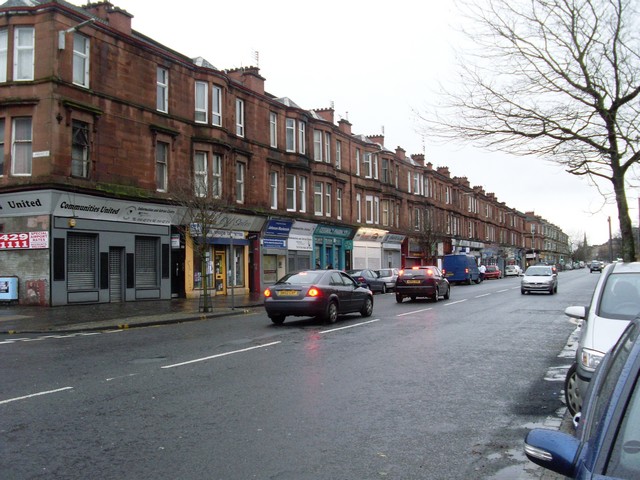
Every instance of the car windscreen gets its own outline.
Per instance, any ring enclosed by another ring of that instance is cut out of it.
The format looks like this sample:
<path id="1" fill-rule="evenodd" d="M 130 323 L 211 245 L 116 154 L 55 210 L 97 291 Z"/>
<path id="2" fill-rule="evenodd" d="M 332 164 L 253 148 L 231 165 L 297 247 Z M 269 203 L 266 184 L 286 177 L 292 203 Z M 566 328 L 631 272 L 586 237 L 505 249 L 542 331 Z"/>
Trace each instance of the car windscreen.
<path id="1" fill-rule="evenodd" d="M 615 274 L 609 275 L 603 289 L 598 312 L 598 316 L 612 319 L 631 320 L 640 314 L 640 273 L 629 273 Z"/>
<path id="2" fill-rule="evenodd" d="M 318 271 L 320 272 L 310 271 L 303 271 L 305 272 L 300 272 L 286 276 L 277 282 L 278 284 L 301 285 L 308 285 L 318 283 L 320 279 L 324 274 L 326 272 Z"/>
<path id="3" fill-rule="evenodd" d="M 534 266 L 528 268 L 525 273 L 526 276 L 548 276 L 552 274 L 552 271 L 550 267 L 544 266 Z"/>

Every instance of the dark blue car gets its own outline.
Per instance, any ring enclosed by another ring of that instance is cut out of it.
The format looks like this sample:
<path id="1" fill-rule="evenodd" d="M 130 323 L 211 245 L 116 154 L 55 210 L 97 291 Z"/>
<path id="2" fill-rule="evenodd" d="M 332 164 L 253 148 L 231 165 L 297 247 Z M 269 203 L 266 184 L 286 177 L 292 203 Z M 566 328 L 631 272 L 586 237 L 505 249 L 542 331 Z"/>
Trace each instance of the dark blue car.
<path id="1" fill-rule="evenodd" d="M 581 414 L 577 416 L 578 425 L 575 436 L 558 431 L 542 429 L 531 430 L 525 440 L 525 452 L 528 458 L 535 463 L 569 478 L 580 479 L 640 479 L 640 318 L 631 322 L 618 341 L 599 365 L 586 393 Z"/>

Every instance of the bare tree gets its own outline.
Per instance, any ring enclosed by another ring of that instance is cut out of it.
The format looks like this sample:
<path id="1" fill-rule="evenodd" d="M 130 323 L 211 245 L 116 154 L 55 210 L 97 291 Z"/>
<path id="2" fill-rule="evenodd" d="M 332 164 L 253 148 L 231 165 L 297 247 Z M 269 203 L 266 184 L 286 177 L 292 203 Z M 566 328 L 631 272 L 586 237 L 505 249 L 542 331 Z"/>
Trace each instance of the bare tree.
<path id="1" fill-rule="evenodd" d="M 446 237 L 438 226 L 434 213 L 433 207 L 427 207 L 421 214 L 419 230 L 414 233 L 416 239 L 421 251 L 423 260 L 428 265 L 436 265 L 438 254 L 437 248 L 439 243 L 443 242 Z"/>
<path id="2" fill-rule="evenodd" d="M 597 187 L 599 178 L 611 183 L 615 198 L 622 237 L 624 261 L 635 260 L 635 247 L 625 188 L 633 178 L 640 158 L 639 143 L 640 43 L 638 39 L 636 0 L 458 0 L 459 4 L 478 28 L 464 31 L 474 44 L 461 58 L 459 87 L 445 87 L 442 106 L 427 109 L 421 116 L 425 134 L 448 140 L 462 140 L 490 150 L 537 157 L 560 164 L 571 174 L 588 177 Z"/>
<path id="3" fill-rule="evenodd" d="M 223 218 L 231 209 L 228 203 L 219 196 L 216 187 L 212 190 L 204 176 L 198 176 L 191 185 L 183 186 L 173 190 L 173 202 L 184 208 L 184 216 L 182 224 L 178 228 L 185 237 L 191 239 L 193 248 L 201 262 L 202 288 L 202 294 L 200 306 L 201 311 L 207 312 L 211 310 L 210 290 L 215 286 L 209 284 L 209 277 L 208 273 L 213 260 L 209 258 L 211 247 L 207 240 L 220 225 Z"/>

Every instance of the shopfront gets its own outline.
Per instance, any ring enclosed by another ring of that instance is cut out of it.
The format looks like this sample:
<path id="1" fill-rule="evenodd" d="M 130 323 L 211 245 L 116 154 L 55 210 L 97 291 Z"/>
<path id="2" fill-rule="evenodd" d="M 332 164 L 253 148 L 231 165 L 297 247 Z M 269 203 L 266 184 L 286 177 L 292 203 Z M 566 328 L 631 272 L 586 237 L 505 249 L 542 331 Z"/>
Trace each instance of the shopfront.
<path id="1" fill-rule="evenodd" d="M 271 219 L 266 222 L 263 232 L 262 245 L 262 282 L 263 286 L 273 285 L 278 279 L 285 275 L 286 271 L 287 257 L 287 241 L 293 224 L 293 220 L 279 219 Z"/>
<path id="2" fill-rule="evenodd" d="M 357 269 L 368 268 L 374 270 L 380 269 L 384 264 L 385 268 L 387 265 L 383 263 L 382 243 L 385 236 L 388 232 L 385 230 L 362 227 L 357 230 L 353 239 L 353 269 Z"/>
<path id="3" fill-rule="evenodd" d="M 347 241 L 354 235 L 354 230 L 350 228 L 346 227 L 326 225 L 318 225 L 315 230 L 313 239 L 314 245 L 314 260 L 316 268 L 326 269 L 327 268 L 346 269 L 346 251 Z"/>
<path id="4" fill-rule="evenodd" d="M 387 233 L 382 239 L 381 245 L 382 247 L 382 259 L 381 268 L 400 268 L 402 264 L 401 248 L 406 236 L 397 234 Z"/>
<path id="5" fill-rule="evenodd" d="M 318 224 L 299 221 L 294 221 L 291 227 L 287 241 L 287 273 L 313 268 L 312 258 L 313 252 L 313 234 Z"/>
<path id="6" fill-rule="evenodd" d="M 88 303 L 102 303 L 171 298 L 170 238 L 172 222 L 178 221 L 182 214 L 179 207 L 127 201 L 52 190 L 35 191 L 0 195 L 0 221 L 4 226 L 3 235 L 30 238 L 29 243 L 8 246 L 6 242 L 0 250 L 0 263 L 3 275 L 14 275 L 20 279 L 20 303 L 47 306 Z"/>

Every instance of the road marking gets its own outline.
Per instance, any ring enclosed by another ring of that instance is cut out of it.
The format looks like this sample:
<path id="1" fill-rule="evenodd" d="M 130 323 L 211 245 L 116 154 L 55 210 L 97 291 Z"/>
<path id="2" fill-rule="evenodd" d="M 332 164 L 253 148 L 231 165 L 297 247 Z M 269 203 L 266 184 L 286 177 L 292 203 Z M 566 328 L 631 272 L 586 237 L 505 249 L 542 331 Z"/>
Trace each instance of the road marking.
<path id="1" fill-rule="evenodd" d="M 495 293 L 501 293 L 509 291 L 511 289 L 501 289 L 503 290 L 499 290 Z"/>
<path id="2" fill-rule="evenodd" d="M 469 299 L 463 299 L 453 302 L 447 303 L 443 306 L 448 306 L 453 305 L 464 302 L 465 302 Z"/>
<path id="3" fill-rule="evenodd" d="M 491 295 L 491 293 L 485 293 L 487 294 L 483 294 L 475 296 L 474 298 L 478 298 L 485 297 Z"/>
<path id="4" fill-rule="evenodd" d="M 67 390 L 73 389 L 73 387 L 65 387 L 59 389 L 41 392 L 36 393 L 20 397 L 18 397 L 1 401 L 0 400 L 0 404 L 5 404 L 16 401 L 23 400 L 38 396 L 56 393 Z"/>
<path id="5" fill-rule="evenodd" d="M 281 341 L 277 341 L 266 344 L 250 347 L 243 349 L 232 351 L 210 356 L 192 360 L 175 364 L 159 367 L 165 369 L 172 368 L 205 361 L 234 354 L 241 353 L 249 351 L 274 345 L 281 343 Z"/>
<path id="6" fill-rule="evenodd" d="M 362 322 L 347 326 L 321 331 L 319 332 L 320 334 L 329 333 L 341 330 L 352 328 L 359 326 L 365 325 L 376 322 L 380 321 L 380 319 L 373 319 L 373 320 Z"/>
<path id="7" fill-rule="evenodd" d="M 406 316 L 406 315 L 410 315 L 427 311 L 432 310 L 432 307 L 431 307 L 423 309 L 399 314 L 398 313 L 397 317 Z"/>

